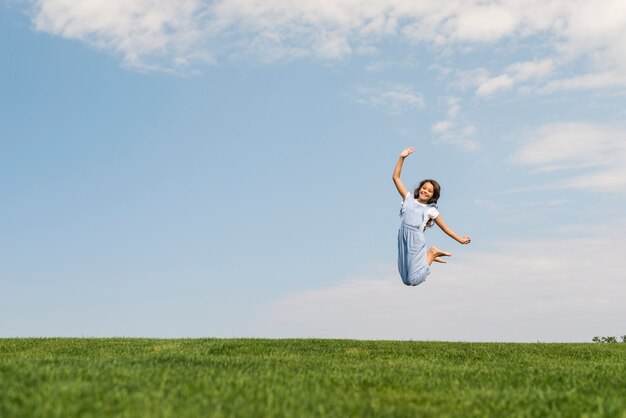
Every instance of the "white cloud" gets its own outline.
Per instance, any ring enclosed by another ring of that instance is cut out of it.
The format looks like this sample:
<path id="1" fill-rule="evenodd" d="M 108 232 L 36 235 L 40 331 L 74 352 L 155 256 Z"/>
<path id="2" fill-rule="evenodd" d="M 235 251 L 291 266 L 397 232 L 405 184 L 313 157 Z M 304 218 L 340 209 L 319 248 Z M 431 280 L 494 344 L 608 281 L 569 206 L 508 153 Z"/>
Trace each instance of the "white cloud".
<path id="1" fill-rule="evenodd" d="M 454 145 L 463 150 L 469 152 L 477 150 L 479 147 L 479 143 L 473 138 L 476 128 L 472 125 L 467 125 L 460 127 L 456 127 L 453 129 L 449 128 L 444 131 L 435 131 L 433 126 L 433 132 L 438 133 L 437 141 Z"/>
<path id="2" fill-rule="evenodd" d="M 448 118 L 452 119 L 456 118 L 459 114 L 460 110 L 460 98 L 450 96 L 445 98 L 448 107 L 447 116 Z"/>
<path id="3" fill-rule="evenodd" d="M 451 124 L 447 121 L 440 121 L 433 125 L 431 129 L 434 133 L 443 133 L 447 132 L 450 128 Z"/>
<path id="4" fill-rule="evenodd" d="M 379 277 L 357 278 L 326 288 L 308 290 L 291 295 L 273 304 L 260 314 L 253 327 L 256 335 L 272 337 L 305 337 L 486 341 L 589 341 L 594 335 L 614 335 L 621 332 L 626 311 L 622 298 L 626 291 L 623 273 L 626 269 L 626 260 L 622 255 L 626 249 L 621 237 L 615 235 L 559 240 L 506 242 L 491 252 L 474 253 L 469 246 L 462 249 L 464 257 L 452 257 L 447 265 L 435 265 L 427 281 L 418 287 L 405 287 L 395 272 Z"/>
<path id="5" fill-rule="evenodd" d="M 498 4 L 489 4 L 474 2 L 463 2 L 459 4 L 461 13 L 452 16 L 444 24 L 444 32 L 448 33 L 449 38 L 457 40 L 468 41 L 494 41 L 512 33 L 519 25 L 523 16 L 516 8 L 510 6 L 513 2 Z"/>
<path id="6" fill-rule="evenodd" d="M 444 143 L 449 143 L 455 145 L 465 151 L 476 151 L 479 147 L 479 143 L 475 140 L 472 137 L 476 130 L 473 125 L 468 125 L 456 130 L 450 130 L 443 132 L 438 136 L 437 140 Z"/>
<path id="7" fill-rule="evenodd" d="M 441 98 L 447 107 L 447 119 L 442 121 L 438 121 L 431 127 L 431 131 L 437 135 L 437 140 L 441 142 L 453 144 L 466 151 L 473 151 L 477 149 L 479 145 L 473 138 L 476 128 L 471 124 L 458 119 L 461 110 L 460 103 L 460 98 L 452 96 Z"/>
<path id="8" fill-rule="evenodd" d="M 381 108 L 392 114 L 400 114 L 404 113 L 408 110 L 415 109 L 422 109 L 426 106 L 423 95 L 408 86 L 400 84 L 386 84 L 379 88 L 369 88 L 361 87 L 357 88 L 358 95 L 357 102 L 363 104 L 376 108 Z"/>
<path id="9" fill-rule="evenodd" d="M 348 55 L 353 51 L 347 39 L 339 33 L 324 33 L 319 36 L 314 45 L 315 55 L 323 59 L 340 59 Z"/>
<path id="10" fill-rule="evenodd" d="M 419 68 L 418 61 L 414 58 L 409 56 L 401 60 L 382 60 L 374 61 L 366 65 L 365 70 L 374 73 L 381 72 L 385 70 L 390 68 L 411 69 L 415 69 Z"/>
<path id="11" fill-rule="evenodd" d="M 385 38 L 404 38 L 411 42 L 421 42 L 441 47 L 463 48 L 468 45 L 493 43 L 504 39 L 543 36 L 550 45 L 545 54 L 559 56 L 565 61 L 584 56 L 597 70 L 590 73 L 614 72 L 626 74 L 626 4 L 621 0 L 606 0 L 599 2 L 588 0 L 508 0 L 495 3 L 478 0 L 433 1 L 373 0 L 365 2 L 354 0 L 132 0 L 33 0 L 31 13 L 35 29 L 83 42 L 98 48 L 122 54 L 125 65 L 142 68 L 187 66 L 196 61 L 232 55 L 253 54 L 264 60 L 275 60 L 308 57 L 327 60 L 338 60 L 363 51 L 376 51 L 375 45 Z M 518 82 L 525 77 L 538 77 L 536 64 L 529 63 L 526 67 L 510 68 L 498 77 L 506 76 Z M 503 79 L 491 87 L 493 92 L 507 87 Z M 550 59 L 538 60 L 547 65 Z M 488 84 L 482 91 L 490 92 Z"/>
<path id="12" fill-rule="evenodd" d="M 484 77 L 476 79 L 478 86 L 476 93 L 477 96 L 489 96 L 498 92 L 511 89 L 514 85 L 536 78 L 543 78 L 549 75 L 553 70 L 555 66 L 553 59 L 546 59 L 538 61 L 532 61 L 520 62 L 509 65 L 501 75 L 485 79 Z"/>
<path id="13" fill-rule="evenodd" d="M 538 61 L 528 61 L 515 63 L 508 66 L 506 70 L 506 73 L 510 74 L 513 79 L 517 82 L 524 81 L 533 78 L 540 77 L 544 77 L 550 74 L 554 68 L 555 64 L 551 58 Z"/>
<path id="14" fill-rule="evenodd" d="M 616 65 L 623 68 L 626 64 L 626 52 L 623 41 L 626 35 L 626 4 L 620 0 L 606 0 L 601 3 L 590 1 L 576 1 L 569 5 L 565 4 L 563 8 L 565 22 L 556 32 L 566 41 L 558 47 L 566 54 L 572 56 L 589 53 L 599 67 Z"/>
<path id="15" fill-rule="evenodd" d="M 197 0 L 136 0 L 132 1 L 116 0 L 90 0 L 82 1 L 60 0 L 38 0 L 34 2 L 33 23 L 35 29 L 84 42 L 99 49 L 110 50 L 121 54 L 124 58 L 124 64 L 131 67 L 146 69 L 153 69 L 160 66 L 161 57 L 167 57 L 171 67 L 187 67 L 190 61 L 211 60 L 210 54 L 205 50 L 198 50 L 197 45 L 203 35 L 199 25 L 198 17 L 201 12 L 202 3 Z"/>
<path id="16" fill-rule="evenodd" d="M 454 71 L 455 80 L 450 83 L 450 87 L 463 91 L 474 88 L 488 81 L 491 77 L 489 74 L 489 70 L 481 67 L 482 68 L 476 68 L 469 70 L 458 70 Z"/>
<path id="17" fill-rule="evenodd" d="M 476 92 L 477 96 L 487 96 L 501 90 L 506 90 L 512 87 L 514 82 L 513 78 L 506 75 L 502 75 L 495 77 L 491 78 L 480 84 Z"/>
<path id="18" fill-rule="evenodd" d="M 551 93 L 564 90 L 588 90 L 593 89 L 626 88 L 626 72 L 623 73 L 612 71 L 610 72 L 600 72 L 583 74 L 568 78 L 553 80 L 537 90 L 540 93 Z"/>
<path id="19" fill-rule="evenodd" d="M 563 122 L 546 125 L 536 130 L 526 144 L 521 147 L 512 158 L 513 162 L 526 165 L 534 166 L 537 171 L 565 171 L 576 169 L 576 175 L 570 175 L 567 179 L 554 183 L 553 186 L 567 188 L 587 187 L 589 190 L 602 191 L 626 192 L 626 131 L 619 126 L 601 125 L 586 123 Z"/>

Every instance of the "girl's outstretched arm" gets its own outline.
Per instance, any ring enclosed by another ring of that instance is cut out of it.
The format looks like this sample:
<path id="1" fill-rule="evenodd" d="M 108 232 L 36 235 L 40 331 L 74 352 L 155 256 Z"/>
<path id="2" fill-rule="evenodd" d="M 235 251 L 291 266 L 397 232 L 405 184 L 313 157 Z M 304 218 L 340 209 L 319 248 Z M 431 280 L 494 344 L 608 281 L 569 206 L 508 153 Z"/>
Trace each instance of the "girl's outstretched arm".
<path id="1" fill-rule="evenodd" d="M 438 217 L 434 219 L 434 221 L 442 230 L 444 232 L 452 238 L 456 240 L 458 242 L 462 244 L 469 244 L 471 241 L 471 237 L 467 236 L 462 237 L 457 234 L 449 227 L 448 227 L 445 223 L 441 218 L 441 216 L 436 216 Z"/>
<path id="2" fill-rule="evenodd" d="M 410 154 L 414 151 L 414 147 L 408 147 L 402 151 L 393 172 L 393 180 L 396 187 L 398 191 L 401 195 L 403 199 L 407 196 L 408 191 L 401 181 L 400 177 L 404 159 Z"/>

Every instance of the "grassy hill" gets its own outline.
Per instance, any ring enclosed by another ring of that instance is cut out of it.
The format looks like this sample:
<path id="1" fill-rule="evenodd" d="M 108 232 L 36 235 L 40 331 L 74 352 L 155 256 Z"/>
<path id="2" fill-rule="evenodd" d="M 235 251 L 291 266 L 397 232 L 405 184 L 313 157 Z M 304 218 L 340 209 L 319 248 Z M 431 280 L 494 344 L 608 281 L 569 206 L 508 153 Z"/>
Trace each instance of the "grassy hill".
<path id="1" fill-rule="evenodd" d="M 626 344 L 557 344 L 465 343 L 331 340 L 193 339 L 0 339 L 0 417 L 217 417 L 234 416 L 243 417 L 372 416 L 441 417 L 504 416 L 544 417 L 549 416 L 626 417 Z"/>

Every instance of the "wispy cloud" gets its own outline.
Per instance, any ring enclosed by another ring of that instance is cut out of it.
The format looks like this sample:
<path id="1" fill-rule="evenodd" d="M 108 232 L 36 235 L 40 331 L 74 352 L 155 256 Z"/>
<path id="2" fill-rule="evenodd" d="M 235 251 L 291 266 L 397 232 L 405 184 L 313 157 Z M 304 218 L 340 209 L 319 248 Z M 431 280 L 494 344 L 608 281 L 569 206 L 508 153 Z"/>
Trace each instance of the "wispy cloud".
<path id="1" fill-rule="evenodd" d="M 513 162 L 534 167 L 536 171 L 544 172 L 553 171 L 559 171 L 564 173 L 567 179 L 554 182 L 552 187 L 575 188 L 585 187 L 590 191 L 601 191 L 626 192 L 626 134 L 623 128 L 618 126 L 571 122 L 562 122 L 546 125 L 536 130 L 527 141 L 512 157 Z"/>
<path id="2" fill-rule="evenodd" d="M 566 78 L 551 80 L 544 85 L 536 89 L 537 93 L 547 94 L 559 91 L 578 90 L 592 90 L 601 89 L 626 88 L 626 71 L 624 73 L 613 71 L 605 72 L 588 73 Z"/>
<path id="3" fill-rule="evenodd" d="M 431 127 L 431 131 L 437 136 L 438 141 L 447 143 L 451 143 L 467 151 L 473 151 L 478 148 L 478 144 L 473 137 L 477 129 L 470 123 L 464 122 L 459 117 L 461 110 L 460 104 L 462 100 L 458 97 L 448 96 L 442 98 L 447 108 L 446 119 L 437 122 Z"/>
<path id="4" fill-rule="evenodd" d="M 489 96 L 498 92 L 511 89 L 514 85 L 525 82 L 531 79 L 543 78 L 549 75 L 555 67 L 552 59 L 545 59 L 540 61 L 532 61 L 520 62 L 509 65 L 505 70 L 503 74 L 493 77 L 485 79 L 483 78 L 478 80 L 478 87 L 476 91 L 476 96 Z"/>
<path id="5" fill-rule="evenodd" d="M 375 73 L 382 72 L 390 68 L 415 69 L 419 67 L 417 60 L 410 57 L 408 57 L 403 60 L 376 60 L 366 65 L 365 70 L 368 72 Z"/>
<path id="6" fill-rule="evenodd" d="M 444 0 L 407 2 L 402 0 L 378 0 L 363 2 L 352 0 L 216 0 L 86 0 L 75 2 L 64 0 L 33 0 L 31 13 L 34 29 L 87 43 L 96 48 L 121 54 L 126 66 L 138 68 L 186 68 L 199 61 L 208 61 L 233 55 L 252 54 L 266 61 L 299 58 L 340 60 L 355 54 L 375 52 L 381 40 L 390 39 L 424 43 L 439 48 L 463 48 L 469 45 L 486 45 L 513 37 L 520 39 L 543 35 L 550 46 L 544 57 L 525 64 L 513 64 L 501 74 L 489 77 L 479 88 L 479 94 L 488 95 L 508 88 L 526 78 L 539 77 L 535 71 L 549 71 L 551 55 L 566 63 L 582 56 L 595 71 L 583 68 L 576 71 L 574 77 L 583 73 L 626 73 L 626 9 L 622 0 L 591 1 L 545 0 L 486 2 L 479 0 L 451 1 Z M 556 84 L 548 89 L 563 88 Z"/>
<path id="7" fill-rule="evenodd" d="M 36 0 L 33 5 L 33 24 L 35 29 L 86 43 L 98 49 L 112 51 L 123 56 L 124 65 L 135 68 L 148 70 L 168 68 L 188 68 L 194 61 L 212 61 L 211 51 L 199 47 L 205 34 L 200 24 L 204 12 L 202 2 L 195 0 L 137 0 L 133 1 L 115 0 L 89 0 L 76 2 L 64 0 Z M 163 65 L 163 60 L 167 61 L 167 65 Z"/>
<path id="8" fill-rule="evenodd" d="M 468 254 L 456 260 L 454 255 L 448 264 L 435 266 L 428 280 L 416 288 L 405 287 L 394 272 L 377 277 L 354 278 L 334 286 L 295 293 L 269 306 L 254 325 L 259 335 L 277 337 L 327 337 L 373 339 L 463 340 L 472 341 L 588 341 L 595 335 L 610 335 L 620 331 L 626 310 L 620 296 L 626 293 L 626 283 L 623 279 L 626 262 L 621 255 L 626 249 L 621 238 L 614 235 L 563 240 L 523 241 L 501 243 L 498 250 L 476 253 L 469 248 L 462 250 Z M 598 266 L 602 266 L 603 275 L 597 274 Z"/>
<path id="9" fill-rule="evenodd" d="M 376 88 L 364 87 L 357 87 L 357 102 L 375 108 L 379 108 L 389 113 L 398 115 L 404 113 L 408 110 L 421 109 L 425 108 L 425 101 L 423 95 L 412 88 L 402 84 L 392 83 L 388 83 Z"/>

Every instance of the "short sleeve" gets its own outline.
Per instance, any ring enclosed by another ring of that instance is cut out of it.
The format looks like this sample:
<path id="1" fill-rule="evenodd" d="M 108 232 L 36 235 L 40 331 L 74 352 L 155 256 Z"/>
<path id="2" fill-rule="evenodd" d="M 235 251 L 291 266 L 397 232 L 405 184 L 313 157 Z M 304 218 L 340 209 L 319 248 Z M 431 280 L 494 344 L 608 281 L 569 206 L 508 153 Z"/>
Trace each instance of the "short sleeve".
<path id="1" fill-rule="evenodd" d="M 406 208 L 405 207 L 407 200 L 411 194 L 412 193 L 408 192 L 407 193 L 401 204 L 400 213 L 401 217 L 404 212 L 405 212 Z"/>
<path id="2" fill-rule="evenodd" d="M 427 215 L 429 219 L 436 219 L 439 215 L 439 213 L 436 207 L 430 206 L 427 211 Z"/>

